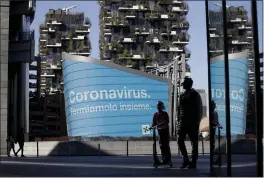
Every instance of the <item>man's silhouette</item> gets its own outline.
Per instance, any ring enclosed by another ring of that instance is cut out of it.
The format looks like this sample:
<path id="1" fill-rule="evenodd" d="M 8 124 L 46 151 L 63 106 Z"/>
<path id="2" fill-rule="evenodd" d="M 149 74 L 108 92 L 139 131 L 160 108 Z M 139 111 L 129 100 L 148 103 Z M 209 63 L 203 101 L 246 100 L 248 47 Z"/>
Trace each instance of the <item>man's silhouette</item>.
<path id="1" fill-rule="evenodd" d="M 18 153 L 21 149 L 21 157 L 25 157 L 23 153 L 24 149 L 24 129 L 22 128 L 20 128 L 20 132 L 19 130 L 17 141 L 19 145 L 19 148 L 15 155 L 17 156 Z"/>
<path id="2" fill-rule="evenodd" d="M 181 167 L 182 168 L 196 168 L 196 164 L 198 157 L 198 139 L 200 122 L 202 117 L 203 112 L 202 107 L 202 101 L 200 95 L 197 91 L 192 88 L 193 82 L 192 78 L 185 77 L 183 84 L 183 88 L 186 89 L 184 93 L 180 95 L 180 98 L 178 112 L 178 142 L 179 148 L 183 156 L 183 163 Z M 191 141 L 192 145 L 192 158 L 191 162 L 190 162 L 184 141 L 186 136 L 187 135 L 188 135 Z"/>

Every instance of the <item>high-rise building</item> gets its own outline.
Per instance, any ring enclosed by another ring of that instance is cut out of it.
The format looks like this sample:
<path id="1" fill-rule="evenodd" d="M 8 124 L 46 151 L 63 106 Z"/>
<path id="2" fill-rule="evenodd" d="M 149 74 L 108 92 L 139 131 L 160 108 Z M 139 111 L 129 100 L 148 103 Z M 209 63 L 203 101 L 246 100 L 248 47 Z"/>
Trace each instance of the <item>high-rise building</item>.
<path id="1" fill-rule="evenodd" d="M 90 31 L 91 24 L 89 18 L 85 18 L 83 12 L 79 13 L 73 13 L 68 10 L 76 7 L 75 5 L 70 7 L 56 10 L 50 9 L 46 15 L 44 24 L 40 24 L 39 49 L 39 56 L 40 60 L 37 60 L 37 66 L 31 65 L 31 69 L 38 71 L 31 74 L 30 77 L 38 79 L 36 83 L 31 82 L 30 86 L 37 88 L 36 93 L 32 92 L 29 94 L 35 97 L 30 100 L 30 132 L 29 136 L 32 141 L 36 138 L 53 137 L 58 137 L 67 135 L 66 128 L 66 124 L 65 109 L 63 92 L 62 60 L 61 55 L 62 52 L 67 52 L 75 55 L 90 56 L 91 44 L 88 35 Z"/>
<path id="2" fill-rule="evenodd" d="M 190 59 L 190 53 L 186 47 L 189 43 L 189 35 L 188 33 L 189 23 L 186 18 L 189 10 L 188 5 L 185 1 L 173 0 L 109 0 L 101 0 L 99 2 L 101 10 L 100 11 L 100 26 L 101 30 L 100 39 L 100 60 L 106 60 L 131 68 L 144 71 L 171 63 L 174 59 L 184 53 L 186 54 L 186 59 Z"/>
<path id="3" fill-rule="evenodd" d="M 226 8 L 227 16 L 227 34 L 229 39 L 228 42 L 228 54 L 239 52 L 241 52 L 245 50 L 249 50 L 248 71 L 248 95 L 247 102 L 246 129 L 246 133 L 255 133 L 255 119 L 254 115 L 255 101 L 254 89 L 255 91 L 254 83 L 255 85 L 254 60 L 253 43 L 252 24 L 248 16 L 248 13 L 243 6 L 235 7 L 231 6 Z M 209 15 L 210 23 L 209 21 L 210 40 L 209 38 L 210 44 L 210 57 L 214 57 L 216 56 L 223 55 L 223 30 L 222 11 L 209 11 Z"/>
<path id="4" fill-rule="evenodd" d="M 72 7 L 55 10 L 51 9 L 48 12 L 45 17 L 45 23 L 40 25 L 39 49 L 39 53 L 41 57 L 41 61 L 39 61 L 40 69 L 39 73 L 40 73 L 39 87 L 38 90 L 41 96 L 45 96 L 45 93 L 51 94 L 63 90 L 63 82 L 61 60 L 61 52 L 67 52 L 71 54 L 77 55 L 88 56 L 90 55 L 91 46 L 90 41 L 88 35 L 90 32 L 90 28 L 91 24 L 89 18 L 85 18 L 83 12 L 79 13 L 72 13 L 68 10 L 77 6 L 72 6 Z"/>
<path id="5" fill-rule="evenodd" d="M 0 50 L 0 66 L 1 70 L 0 79 L 1 84 L 0 89 L 1 94 L 0 99 L 1 104 L 0 109 L 0 155 L 6 155 L 7 150 L 6 146 L 7 146 L 6 142 L 7 136 L 11 136 L 15 139 L 17 139 L 17 133 L 20 128 L 24 128 L 25 132 L 25 141 L 28 141 L 29 125 L 29 104 L 28 100 L 29 78 L 29 72 L 28 74 L 29 64 L 34 60 L 35 46 L 34 31 L 30 31 L 30 26 L 34 19 L 36 6 L 36 0 L 27 0 L 17 1 L 1 0 L 0 5 L 0 10 L 1 14 L 0 19 L 0 37 L 1 41 Z"/>
<path id="6" fill-rule="evenodd" d="M 248 74 L 249 84 L 249 88 L 254 91 L 254 84 L 255 78 L 254 74 L 253 51 L 253 45 L 252 24 L 248 17 L 248 13 L 243 6 L 235 7 L 231 6 L 226 9 L 227 15 L 227 28 L 229 40 L 228 43 L 228 54 L 233 53 L 240 52 L 244 50 L 249 50 L 249 60 L 248 62 L 249 66 Z M 209 21 L 210 41 L 210 57 L 218 56 L 223 54 L 223 42 L 222 44 L 223 36 L 223 31 L 222 12 L 209 11 L 209 15 L 210 23 Z"/>

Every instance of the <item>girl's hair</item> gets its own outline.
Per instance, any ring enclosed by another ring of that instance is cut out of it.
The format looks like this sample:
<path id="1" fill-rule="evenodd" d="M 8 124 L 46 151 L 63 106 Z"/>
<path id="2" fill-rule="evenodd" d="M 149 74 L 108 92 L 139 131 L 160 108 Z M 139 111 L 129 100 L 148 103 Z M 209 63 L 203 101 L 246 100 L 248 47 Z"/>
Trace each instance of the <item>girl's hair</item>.
<path id="1" fill-rule="evenodd" d="M 165 106 L 163 102 L 162 101 L 158 101 L 158 104 L 157 105 L 163 110 L 165 110 Z"/>

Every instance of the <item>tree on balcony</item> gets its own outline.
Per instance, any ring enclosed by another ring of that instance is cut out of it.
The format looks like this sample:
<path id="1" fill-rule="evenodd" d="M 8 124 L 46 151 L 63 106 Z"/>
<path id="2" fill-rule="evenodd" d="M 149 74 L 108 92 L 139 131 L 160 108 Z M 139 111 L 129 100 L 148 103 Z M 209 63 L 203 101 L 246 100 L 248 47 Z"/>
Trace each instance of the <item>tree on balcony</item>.
<path id="1" fill-rule="evenodd" d="M 62 33 L 61 32 L 57 32 L 56 35 L 56 41 L 57 43 L 61 43 L 62 35 Z"/>
<path id="2" fill-rule="evenodd" d="M 90 19 L 87 17 L 86 16 L 84 23 L 84 24 L 92 26 L 90 25 L 92 25 Z"/>
<path id="3" fill-rule="evenodd" d="M 183 26 L 183 27 L 187 27 L 188 29 L 189 25 L 189 22 L 186 20 L 185 20 L 182 22 Z"/>
<path id="4" fill-rule="evenodd" d="M 133 57 L 133 56 L 128 50 L 124 50 L 122 54 L 119 56 L 124 57 Z"/>
<path id="5" fill-rule="evenodd" d="M 132 65 L 133 61 L 129 59 L 130 60 L 126 60 L 126 65 Z"/>

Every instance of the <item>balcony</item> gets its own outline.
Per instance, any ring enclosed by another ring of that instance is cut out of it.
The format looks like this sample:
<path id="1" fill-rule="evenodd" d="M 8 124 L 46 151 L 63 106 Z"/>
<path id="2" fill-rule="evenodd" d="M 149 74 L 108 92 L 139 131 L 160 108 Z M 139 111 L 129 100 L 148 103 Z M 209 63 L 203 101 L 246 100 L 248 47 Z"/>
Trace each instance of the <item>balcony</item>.
<path id="1" fill-rule="evenodd" d="M 86 33 L 84 34 L 90 33 L 90 28 L 86 26 L 81 25 L 77 25 L 79 26 L 76 26 L 75 32 L 78 33 Z"/>
<path id="2" fill-rule="evenodd" d="M 183 52 L 184 51 L 183 48 L 177 47 L 169 47 L 168 51 L 173 52 Z"/>
<path id="3" fill-rule="evenodd" d="M 156 37 L 149 37 L 146 41 L 145 43 L 148 44 L 160 44 L 161 43 L 159 39 Z"/>
<path id="4" fill-rule="evenodd" d="M 57 21 L 58 20 L 52 20 L 54 21 L 50 21 L 45 24 L 49 25 L 62 25 L 62 23 Z"/>
<path id="5" fill-rule="evenodd" d="M 183 6 L 177 7 L 179 6 L 175 7 L 176 6 L 172 7 L 172 12 L 185 12 L 185 13 L 189 11 L 189 9 L 187 5 L 185 3 Z"/>
<path id="6" fill-rule="evenodd" d="M 35 60 L 35 46 L 34 31 L 32 31 L 30 32 L 24 33 L 20 33 L 20 34 L 16 36 L 11 36 L 14 38 L 10 38 L 9 45 L 9 62 L 28 62 L 30 63 Z"/>
<path id="7" fill-rule="evenodd" d="M 106 28 L 112 26 L 116 26 L 123 27 L 121 26 L 126 26 L 129 24 L 127 22 L 118 18 L 112 19 L 114 18 L 104 18 L 105 26 Z"/>
<path id="8" fill-rule="evenodd" d="M 47 64 L 46 65 L 44 69 L 53 70 L 60 70 L 61 69 L 61 65 Z"/>
<path id="9" fill-rule="evenodd" d="M 173 41 L 172 44 L 179 44 L 177 45 L 181 44 L 185 45 L 189 44 L 189 35 L 186 33 L 182 33 L 184 34 L 177 35 L 173 37 Z"/>
<path id="10" fill-rule="evenodd" d="M 163 5 L 168 5 L 172 4 L 172 0 L 159 0 L 158 3 L 158 4 Z"/>
<path id="11" fill-rule="evenodd" d="M 42 71 L 40 76 L 43 77 L 55 77 L 55 73 L 54 72 L 46 71 Z"/>
<path id="12" fill-rule="evenodd" d="M 145 19 L 150 20 L 157 20 L 161 18 L 159 17 L 161 17 L 159 13 L 145 13 Z"/>
<path id="13" fill-rule="evenodd" d="M 181 22 L 175 22 L 172 24 L 172 28 L 177 29 L 188 29 L 189 27 L 189 22 L 185 20 Z"/>
<path id="14" fill-rule="evenodd" d="M 172 3 L 173 4 L 182 4 L 184 2 L 181 0 L 173 0 Z"/>
<path id="15" fill-rule="evenodd" d="M 125 16 L 125 18 L 129 20 L 130 19 L 135 19 L 136 17 L 135 13 L 127 13 L 123 16 Z"/>
<path id="16" fill-rule="evenodd" d="M 58 38 L 58 43 L 57 40 L 49 39 L 47 45 L 45 46 L 50 47 L 61 47 L 62 45 L 59 39 Z"/>
<path id="17" fill-rule="evenodd" d="M 118 11 L 130 11 L 128 10 L 132 9 L 133 6 L 131 5 L 121 5 L 118 9 Z"/>
<path id="18" fill-rule="evenodd" d="M 29 82 L 29 87 L 30 89 L 35 88 L 37 88 L 37 84 L 35 83 L 33 83 Z"/>
<path id="19" fill-rule="evenodd" d="M 149 35 L 150 34 L 149 29 L 140 27 L 136 27 L 138 28 L 135 28 L 134 34 L 137 35 L 144 35 L 142 36 Z"/>
<path id="20" fill-rule="evenodd" d="M 242 25 L 237 28 L 240 30 L 251 30 L 253 28 L 250 26 Z"/>
<path id="21" fill-rule="evenodd" d="M 237 17 L 239 18 L 231 19 L 230 18 L 230 22 L 234 23 L 247 22 L 247 20 L 243 18 Z"/>
<path id="22" fill-rule="evenodd" d="M 57 32 L 56 31 L 55 29 L 49 28 L 48 27 L 48 32 L 53 33 Z"/>
<path id="23" fill-rule="evenodd" d="M 29 74 L 29 79 L 37 79 L 37 75 L 33 74 Z"/>
<path id="24" fill-rule="evenodd" d="M 135 43 L 136 39 L 135 41 L 135 38 L 129 37 L 125 37 L 127 38 L 121 38 L 120 43 Z"/>

